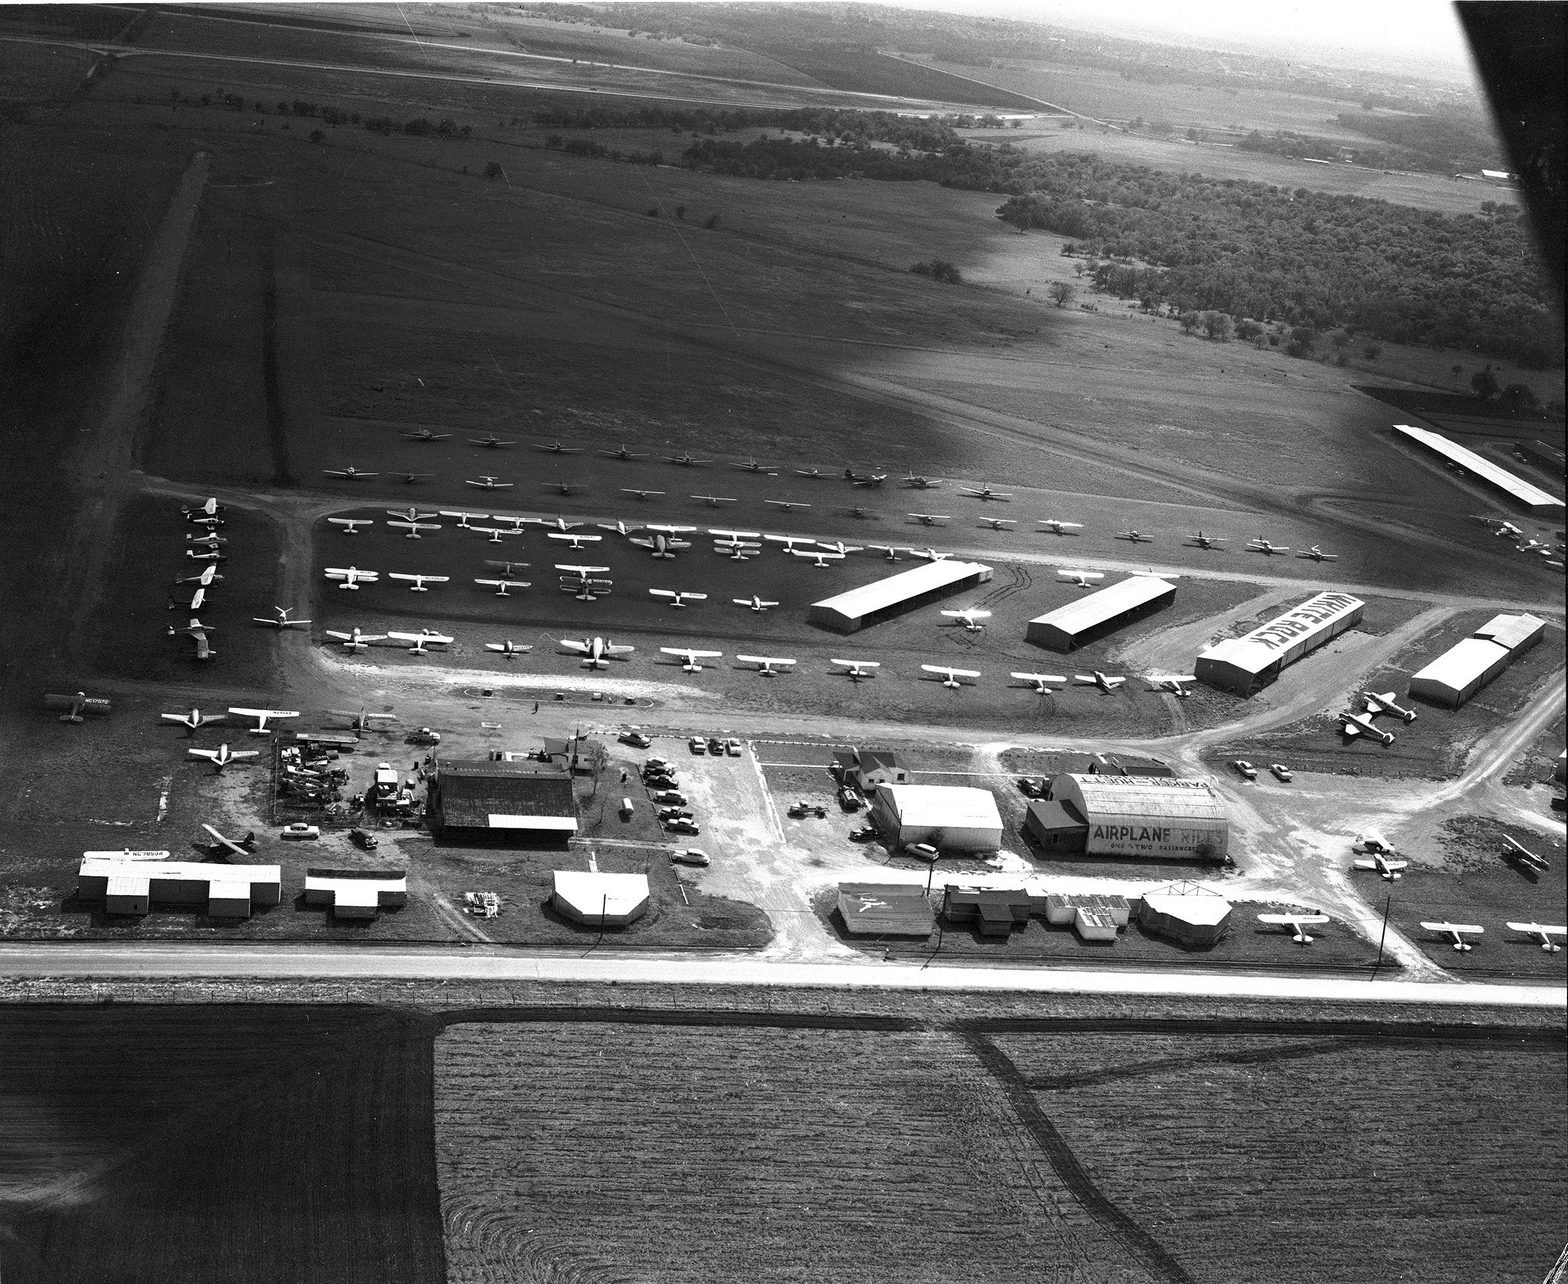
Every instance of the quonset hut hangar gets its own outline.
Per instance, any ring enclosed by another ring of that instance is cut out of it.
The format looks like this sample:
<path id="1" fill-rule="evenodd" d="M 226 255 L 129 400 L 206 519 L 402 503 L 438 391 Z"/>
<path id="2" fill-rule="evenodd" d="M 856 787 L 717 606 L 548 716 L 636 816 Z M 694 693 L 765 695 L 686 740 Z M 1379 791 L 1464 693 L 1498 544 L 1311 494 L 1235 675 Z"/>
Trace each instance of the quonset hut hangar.
<path id="1" fill-rule="evenodd" d="M 1026 640 L 1054 650 L 1070 651 L 1163 608 L 1174 601 L 1176 586 L 1155 576 L 1134 576 L 1081 598 L 1028 622 Z"/>
<path id="2" fill-rule="evenodd" d="M 1285 667 L 1359 623 L 1366 603 L 1344 592 L 1326 591 L 1240 637 L 1215 644 L 1198 655 L 1194 670 L 1197 679 L 1211 686 L 1245 696 L 1274 681 Z"/>
<path id="3" fill-rule="evenodd" d="M 992 579 L 992 567 L 950 558 L 942 558 L 845 592 L 811 605 L 807 613 L 810 622 L 838 632 L 850 633 Z"/>
<path id="4" fill-rule="evenodd" d="M 1214 788 L 1203 780 L 1072 772 L 1054 777 L 1047 797 L 1030 803 L 1023 832 L 1046 851 L 1146 859 L 1224 862 L 1228 856 L 1228 822 Z"/>

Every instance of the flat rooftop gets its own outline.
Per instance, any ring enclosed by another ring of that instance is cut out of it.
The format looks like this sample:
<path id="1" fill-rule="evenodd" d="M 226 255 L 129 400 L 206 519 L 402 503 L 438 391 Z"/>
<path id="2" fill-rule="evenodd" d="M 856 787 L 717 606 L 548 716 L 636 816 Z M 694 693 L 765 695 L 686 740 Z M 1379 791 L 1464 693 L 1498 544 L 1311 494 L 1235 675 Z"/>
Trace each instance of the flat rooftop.
<path id="1" fill-rule="evenodd" d="M 1413 440 L 1511 495 L 1523 505 L 1533 508 L 1553 506 L 1561 508 L 1565 502 L 1480 455 L 1432 430 L 1402 424 L 1393 426 L 1396 433 Z"/>

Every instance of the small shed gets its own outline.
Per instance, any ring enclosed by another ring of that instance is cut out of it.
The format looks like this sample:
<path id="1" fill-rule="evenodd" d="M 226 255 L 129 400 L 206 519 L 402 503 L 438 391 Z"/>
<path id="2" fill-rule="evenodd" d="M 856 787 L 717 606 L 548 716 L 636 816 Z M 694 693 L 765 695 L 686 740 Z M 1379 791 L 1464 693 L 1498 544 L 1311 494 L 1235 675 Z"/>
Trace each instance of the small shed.
<path id="1" fill-rule="evenodd" d="M 1026 923 L 1030 915 L 1046 913 L 1048 896 L 1023 889 L 966 888 L 949 886 L 944 893 L 943 918 L 952 923 L 973 923 L 981 937 L 1007 937 L 1016 926 Z"/>

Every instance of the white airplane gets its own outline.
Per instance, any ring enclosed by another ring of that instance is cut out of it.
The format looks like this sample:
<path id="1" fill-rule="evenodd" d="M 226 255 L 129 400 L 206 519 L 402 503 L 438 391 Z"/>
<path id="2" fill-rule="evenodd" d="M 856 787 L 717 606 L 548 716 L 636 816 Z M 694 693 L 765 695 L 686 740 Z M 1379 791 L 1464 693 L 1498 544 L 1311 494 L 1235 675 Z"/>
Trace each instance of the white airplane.
<path id="1" fill-rule="evenodd" d="M 771 534 L 764 534 L 762 538 L 767 541 L 780 544 L 784 546 L 782 551 L 786 553 L 793 553 L 798 545 L 815 545 L 816 541 L 810 537 L 800 536 L 790 536 Z"/>
<path id="2" fill-rule="evenodd" d="M 628 543 L 650 550 L 655 559 L 673 559 L 677 551 L 692 547 L 689 541 L 678 538 L 679 534 L 695 531 L 697 527 L 683 526 L 656 525 L 647 527 L 648 535 L 639 537 L 630 537 Z"/>
<path id="3" fill-rule="evenodd" d="M 398 641 L 413 643 L 408 648 L 409 654 L 422 655 L 429 654 L 427 647 L 434 645 L 446 645 L 455 640 L 450 636 L 426 628 L 417 633 L 389 631 L 388 638 Z"/>
<path id="4" fill-rule="evenodd" d="M 1057 683 L 1065 685 L 1067 681 L 1066 675 L 1056 675 L 1028 672 L 1012 672 L 1009 676 L 1032 687 L 1038 695 L 1057 694 L 1057 689 L 1048 684 Z"/>
<path id="5" fill-rule="evenodd" d="M 881 662 L 840 658 L 831 658 L 830 663 L 835 665 L 844 666 L 848 677 L 854 682 L 858 682 L 863 679 L 871 679 L 877 676 L 874 671 L 881 666 Z"/>
<path id="6" fill-rule="evenodd" d="M 192 617 L 184 630 L 169 626 L 168 636 L 187 635 L 191 637 L 195 646 L 194 658 L 199 661 L 210 661 L 217 653 L 211 649 L 207 635 L 210 630 L 208 626 L 203 625 L 198 618 Z"/>
<path id="7" fill-rule="evenodd" d="M 43 698 L 45 707 L 52 710 L 65 710 L 57 720 L 68 723 L 83 723 L 85 714 L 108 716 L 111 711 L 111 701 L 106 698 L 87 696 L 85 692 L 79 691 L 71 695 L 47 694 Z"/>
<path id="8" fill-rule="evenodd" d="M 1397 703 L 1396 692 L 1390 691 L 1383 693 L 1362 692 L 1362 697 L 1368 713 L 1375 717 L 1384 714 L 1400 717 L 1407 724 L 1417 719 L 1417 711 L 1402 706 Z"/>
<path id="9" fill-rule="evenodd" d="M 411 505 L 407 509 L 397 510 L 384 510 L 387 517 L 410 523 L 427 522 L 443 514 L 438 511 L 425 512 Z"/>
<path id="10" fill-rule="evenodd" d="M 546 533 L 548 538 L 569 543 L 571 548 L 575 551 L 580 551 L 585 543 L 600 542 L 603 537 L 599 535 L 583 533 L 551 531 Z"/>
<path id="11" fill-rule="evenodd" d="M 358 590 L 361 583 L 376 583 L 379 579 L 379 572 L 362 570 L 352 566 L 347 568 L 336 568 L 328 567 L 324 569 L 325 576 L 330 580 L 339 581 L 338 586 L 340 590 Z"/>
<path id="12" fill-rule="evenodd" d="M 841 556 L 864 551 L 864 546 L 847 545 L 839 540 L 830 542 L 824 541 L 817 541 L 818 546 L 826 550 Z"/>
<path id="13" fill-rule="evenodd" d="M 903 550 L 915 557 L 934 562 L 951 558 L 952 554 L 935 550 L 928 546 L 924 548 L 907 548 Z"/>
<path id="14" fill-rule="evenodd" d="M 227 721 L 227 714 L 203 715 L 199 709 L 193 706 L 188 714 L 160 713 L 160 720 L 186 726 L 188 735 L 193 735 L 197 728 L 210 724 Z"/>
<path id="15" fill-rule="evenodd" d="M 723 546 L 735 544 L 753 544 L 763 538 L 759 532 L 743 531 L 715 528 L 708 528 L 708 534 L 714 537 L 716 545 Z"/>
<path id="16" fill-rule="evenodd" d="M 607 593 L 614 581 L 598 578 L 608 572 L 610 568 L 606 566 L 592 566 L 569 564 L 555 564 L 555 569 L 568 573 L 560 577 L 561 588 L 570 591 L 582 590 L 587 596 L 583 600 L 593 600 L 593 593 L 602 591 Z"/>
<path id="17" fill-rule="evenodd" d="M 526 569 L 531 563 L 513 560 L 496 560 L 486 559 L 484 564 L 499 571 L 503 577 L 514 580 L 519 569 Z"/>
<path id="18" fill-rule="evenodd" d="M 1075 680 L 1078 684 L 1097 686 L 1103 693 L 1111 693 L 1126 682 L 1126 676 L 1109 675 L 1097 670 L 1089 674 L 1075 674 Z"/>
<path id="19" fill-rule="evenodd" d="M 609 659 L 621 659 L 635 650 L 634 646 L 615 644 L 606 638 L 592 637 L 580 641 L 567 639 L 560 640 L 559 645 L 570 651 L 585 656 L 584 665 L 591 669 L 605 668 Z"/>
<path id="20" fill-rule="evenodd" d="M 203 587 L 211 587 L 215 582 L 222 581 L 224 577 L 218 573 L 216 565 L 209 565 L 196 575 L 176 579 L 175 584 L 197 584 Z"/>
<path id="21" fill-rule="evenodd" d="M 299 716 L 298 711 L 271 710 L 240 707 L 229 707 L 226 713 L 241 718 L 256 718 L 257 726 L 247 729 L 249 734 L 258 735 L 271 734 L 267 725 L 268 720 L 294 718 Z"/>
<path id="22" fill-rule="evenodd" d="M 1548 925 L 1535 922 L 1507 922 L 1507 927 L 1512 930 L 1537 937 L 1544 952 L 1557 953 L 1562 948 L 1555 938 L 1568 935 L 1568 927 L 1561 925 Z"/>
<path id="23" fill-rule="evenodd" d="M 441 524 L 422 522 L 411 520 L 407 521 L 394 519 L 386 523 L 389 527 L 406 531 L 405 539 L 418 539 L 422 538 L 421 532 L 437 531 L 442 529 Z"/>
<path id="24" fill-rule="evenodd" d="M 819 469 L 814 467 L 807 469 L 796 468 L 792 470 L 795 475 L 807 478 L 816 479 L 825 479 L 830 476 Z"/>
<path id="25" fill-rule="evenodd" d="M 187 544 L 193 548 L 215 549 L 220 546 L 229 543 L 228 539 L 211 532 L 198 535 L 187 535 Z"/>
<path id="26" fill-rule="evenodd" d="M 731 462 L 730 467 L 743 471 L 770 476 L 778 476 L 778 468 L 759 463 L 754 457 L 743 462 Z"/>
<path id="27" fill-rule="evenodd" d="M 254 831 L 249 831 L 241 840 L 234 840 L 227 837 L 210 824 L 204 823 L 200 826 L 214 841 L 210 844 L 202 844 L 204 849 L 210 857 L 233 855 L 248 859 L 252 854 L 256 846 Z"/>
<path id="28" fill-rule="evenodd" d="M 1063 568 L 1057 568 L 1057 578 L 1060 581 L 1073 583 L 1086 589 L 1106 577 L 1104 573 Z"/>
<path id="29" fill-rule="evenodd" d="M 403 433 L 404 438 L 426 442 L 432 442 L 450 439 L 451 433 L 436 433 L 426 427 L 416 430 Z"/>
<path id="30" fill-rule="evenodd" d="M 665 462 L 687 467 L 703 466 L 712 463 L 712 459 L 700 459 L 687 454 L 662 457 Z"/>
<path id="31" fill-rule="evenodd" d="M 331 470 L 323 470 L 324 475 L 336 478 L 352 480 L 362 478 L 378 477 L 380 473 L 361 470 L 352 465 L 348 465 L 341 469 Z"/>
<path id="32" fill-rule="evenodd" d="M 796 664 L 796 660 L 788 658 L 763 657 L 737 654 L 735 658 L 744 663 L 752 663 L 758 665 L 758 673 L 764 676 L 776 676 L 780 670 L 774 666 L 787 668 Z"/>
<path id="33" fill-rule="evenodd" d="M 375 730 L 372 724 L 378 721 L 399 721 L 395 715 L 388 713 L 372 713 L 362 708 L 357 711 L 331 710 L 327 711 L 330 715 L 349 719 L 351 728 L 359 735 L 367 730 Z"/>
<path id="34" fill-rule="evenodd" d="M 536 525 L 544 529 L 565 532 L 580 528 L 585 523 L 578 521 L 570 521 L 559 516 L 554 518 L 543 518 L 535 517 L 514 519 L 522 523 Z M 512 519 L 503 519 L 498 516 L 497 520 L 514 520 Z"/>
<path id="35" fill-rule="evenodd" d="M 491 435 L 476 439 L 466 439 L 468 444 L 491 449 L 507 447 L 517 444 L 515 439 L 503 440 Z"/>
<path id="36" fill-rule="evenodd" d="M 508 579 L 475 578 L 474 582 L 482 586 L 495 588 L 497 596 L 508 596 L 511 590 L 530 587 L 531 582 L 527 582 Z"/>
<path id="37" fill-rule="evenodd" d="M 754 543 L 732 542 L 715 542 L 714 551 L 725 555 L 730 560 L 745 561 L 760 555 L 762 545 Z"/>
<path id="38" fill-rule="evenodd" d="M 1473 948 L 1472 944 L 1464 939 L 1467 935 L 1484 935 L 1484 928 L 1478 925 L 1458 924 L 1446 921 L 1422 921 L 1421 926 L 1427 930 L 1451 937 L 1454 951 L 1469 953 Z"/>
<path id="39" fill-rule="evenodd" d="M 219 773 L 232 762 L 259 757 L 259 751 L 232 751 L 226 742 L 214 750 L 192 748 L 188 749 L 188 756 L 203 758 L 214 763 L 215 773 Z"/>
<path id="40" fill-rule="evenodd" d="M 722 652 L 683 648 L 659 647 L 660 653 L 683 659 L 682 668 L 684 672 L 691 673 L 702 672 L 703 666 L 699 660 L 722 658 Z"/>
<path id="41" fill-rule="evenodd" d="M 492 475 L 482 475 L 476 479 L 464 479 L 464 484 L 476 488 L 489 491 L 509 489 L 513 488 L 515 484 L 511 482 L 504 482 Z"/>
<path id="42" fill-rule="evenodd" d="M 1009 501 L 1014 497 L 1009 493 L 1004 493 L 996 491 L 987 484 L 983 484 L 977 488 L 960 488 L 959 493 L 967 497 L 974 497 L 986 501 Z"/>
<path id="43" fill-rule="evenodd" d="M 606 457 L 624 461 L 647 457 L 647 452 L 633 452 L 624 444 L 614 450 L 600 449 L 596 453 Z"/>
<path id="44" fill-rule="evenodd" d="M 665 491 L 631 488 L 621 488 L 621 493 L 632 495 L 640 499 L 645 501 L 651 497 L 656 497 L 666 495 Z"/>
<path id="45" fill-rule="evenodd" d="M 1199 528 L 1190 541 L 1190 545 L 1209 550 L 1213 549 L 1229 541 L 1225 538 L 1208 535 Z"/>
<path id="46" fill-rule="evenodd" d="M 565 446 L 558 439 L 548 443 L 540 442 L 533 443 L 536 449 L 549 453 L 560 455 L 578 454 L 583 453 L 583 448 Z"/>
<path id="47" fill-rule="evenodd" d="M 1167 692 L 1181 698 L 1189 698 L 1193 692 L 1182 684 L 1196 682 L 1195 675 L 1176 674 L 1160 672 L 1143 675 L 1150 690 Z"/>
<path id="48" fill-rule="evenodd" d="M 1115 538 L 1127 540 L 1136 544 L 1142 542 L 1154 542 L 1154 537 L 1143 533 L 1134 528 L 1130 528 L 1129 530 L 1117 533 Z"/>
<path id="49" fill-rule="evenodd" d="M 969 632 L 979 632 L 984 630 L 985 626 L 984 621 L 991 618 L 992 612 L 976 608 L 968 608 L 960 610 L 949 610 L 945 609 L 940 612 L 943 617 L 961 622 L 964 629 Z"/>
<path id="50" fill-rule="evenodd" d="M 942 685 L 947 688 L 957 689 L 964 685 L 959 679 L 964 678 L 977 678 L 982 675 L 977 671 L 927 664 L 921 664 L 921 669 L 926 672 L 942 676 Z"/>
<path id="51" fill-rule="evenodd" d="M 457 519 L 457 525 L 459 529 L 471 529 L 470 522 L 489 520 L 490 514 L 480 513 L 463 510 L 440 510 L 438 514 L 440 516 Z"/>
<path id="52" fill-rule="evenodd" d="M 178 609 L 185 609 L 193 612 L 201 609 L 205 602 L 207 590 L 205 587 L 197 587 L 187 602 L 171 598 L 167 609 L 171 610 Z"/>
<path id="53" fill-rule="evenodd" d="M 1017 519 L 1004 519 L 992 517 L 982 517 L 977 524 L 982 527 L 993 530 L 1002 531 L 1017 525 Z"/>
<path id="54" fill-rule="evenodd" d="M 938 487 L 942 484 L 941 480 L 918 474 L 910 474 L 902 478 L 902 482 L 906 487 L 923 490 Z"/>
<path id="55" fill-rule="evenodd" d="M 867 545 L 868 549 L 881 553 L 885 560 L 892 562 L 898 562 L 898 552 L 908 550 L 900 550 L 897 546 L 874 545 Z"/>
<path id="56" fill-rule="evenodd" d="M 1277 546 L 1266 538 L 1258 537 L 1250 541 L 1246 546 L 1247 550 L 1261 552 L 1267 555 L 1282 554 L 1287 553 L 1291 550 L 1286 546 Z"/>
<path id="57" fill-rule="evenodd" d="M 1330 921 L 1329 916 L 1323 914 L 1294 913 L 1264 913 L 1257 916 L 1259 922 L 1266 924 L 1287 927 L 1292 931 L 1292 941 L 1302 945 L 1310 944 L 1315 938 L 1306 932 L 1305 927 L 1325 924 Z"/>
<path id="58" fill-rule="evenodd" d="M 1377 740 L 1385 746 L 1390 745 L 1394 739 L 1393 734 L 1379 729 L 1375 726 L 1369 714 L 1346 711 L 1338 714 L 1343 734 L 1348 738 L 1365 735 Z"/>
<path id="59" fill-rule="evenodd" d="M 388 635 L 365 634 L 357 625 L 348 632 L 329 630 L 324 631 L 326 636 L 342 642 L 346 651 L 357 652 L 367 649 L 372 643 L 385 640 Z"/>
<path id="60" fill-rule="evenodd" d="M 522 654 L 529 652 L 533 649 L 531 645 L 519 644 L 509 639 L 499 642 L 493 642 L 485 643 L 485 649 L 500 654 L 504 657 L 510 659 Z"/>
<path id="61" fill-rule="evenodd" d="M 733 604 L 747 608 L 755 612 L 762 612 L 770 608 L 779 606 L 780 602 L 761 599 L 757 594 L 749 598 L 736 598 L 732 599 Z"/>
<path id="62" fill-rule="evenodd" d="M 309 625 L 313 622 L 308 619 L 294 619 L 290 618 L 293 608 L 286 608 L 274 606 L 275 617 L 252 617 L 253 622 L 281 630 L 293 627 L 304 627 Z"/>
<path id="63" fill-rule="evenodd" d="M 1338 561 L 1338 555 L 1324 552 L 1318 545 L 1314 545 L 1297 553 L 1298 557 L 1311 559 L 1320 563 Z"/>
<path id="64" fill-rule="evenodd" d="M 1535 872 L 1546 872 L 1550 867 L 1547 858 L 1530 851 L 1509 836 L 1504 835 L 1503 840 L 1505 845 L 1504 852 L 1505 857 L 1515 860 Z"/>
<path id="65" fill-rule="evenodd" d="M 361 526 L 371 526 L 375 524 L 373 519 L 354 519 L 334 517 L 328 517 L 328 522 L 341 528 L 343 533 L 347 535 L 357 535 Z"/>
<path id="66" fill-rule="evenodd" d="M 209 533 L 226 524 L 224 519 L 214 516 L 206 516 L 190 510 L 186 510 L 186 519 L 188 523 L 204 528 Z"/>
<path id="67" fill-rule="evenodd" d="M 945 515 L 915 512 L 905 514 L 920 524 L 927 526 L 938 526 L 950 519 L 950 515 Z"/>
<path id="68" fill-rule="evenodd" d="M 225 510 L 224 506 L 219 504 L 215 497 L 209 497 L 199 505 L 193 506 L 182 506 L 181 512 L 189 520 L 214 519 L 220 516 Z"/>
<path id="69" fill-rule="evenodd" d="M 1078 522 L 1061 519 L 1037 519 L 1038 524 L 1048 529 L 1053 533 L 1059 535 L 1065 535 L 1071 531 L 1081 529 L 1083 524 Z"/>
<path id="70" fill-rule="evenodd" d="M 675 608 L 684 608 L 688 601 L 706 601 L 708 595 L 704 593 L 671 590 L 651 587 L 648 591 L 650 595 L 669 600 L 671 606 Z"/>
<path id="71" fill-rule="evenodd" d="M 824 548 L 810 549 L 799 549 L 791 548 L 786 551 L 793 556 L 810 560 L 814 566 L 820 569 L 827 569 L 830 562 L 844 560 L 845 554 L 837 553 Z"/>
<path id="72" fill-rule="evenodd" d="M 211 546 L 202 550 L 191 548 L 186 549 L 186 557 L 200 561 L 219 562 L 227 561 L 227 556 L 216 548 Z"/>
<path id="73" fill-rule="evenodd" d="M 420 592 L 428 592 L 427 583 L 432 583 L 436 584 L 449 582 L 450 576 L 406 573 L 389 572 L 387 578 L 410 583 L 411 591 Z"/>
<path id="74" fill-rule="evenodd" d="M 844 479 L 849 481 L 853 487 L 880 488 L 890 475 L 886 473 L 858 473 L 847 467 L 843 472 Z"/>
<path id="75" fill-rule="evenodd" d="M 1380 851 L 1371 853 L 1368 857 L 1355 859 L 1352 863 L 1354 868 L 1367 871 L 1374 871 L 1384 880 L 1390 882 L 1399 880 L 1402 876 L 1402 871 L 1409 867 L 1409 861 L 1393 858 L 1391 853 Z"/>
<path id="76" fill-rule="evenodd" d="M 518 526 L 490 526 L 474 525 L 466 528 L 487 536 L 487 542 L 502 543 L 505 536 L 519 536 L 522 532 Z"/>
<path id="77" fill-rule="evenodd" d="M 807 502 L 786 500 L 771 498 L 764 498 L 764 504 L 779 507 L 787 511 L 811 508 L 811 504 Z"/>

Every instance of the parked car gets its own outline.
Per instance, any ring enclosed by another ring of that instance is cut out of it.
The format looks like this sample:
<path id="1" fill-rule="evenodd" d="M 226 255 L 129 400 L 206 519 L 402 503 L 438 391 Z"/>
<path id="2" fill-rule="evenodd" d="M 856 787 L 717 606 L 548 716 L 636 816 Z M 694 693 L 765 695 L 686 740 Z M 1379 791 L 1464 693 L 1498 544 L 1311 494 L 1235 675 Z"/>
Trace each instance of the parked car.
<path id="1" fill-rule="evenodd" d="M 664 780 L 669 782 L 673 785 L 677 779 L 677 773 L 667 767 L 649 768 L 644 767 L 641 778 L 646 782 L 652 782 L 658 780 Z"/>
<path id="2" fill-rule="evenodd" d="M 1250 762 L 1244 759 L 1237 759 L 1232 761 L 1231 766 L 1243 779 L 1253 781 L 1257 779 L 1257 770 Z"/>
<path id="3" fill-rule="evenodd" d="M 1288 767 L 1280 763 L 1272 763 L 1269 768 L 1270 772 L 1281 782 L 1290 782 L 1293 778 L 1293 773 Z"/>
<path id="4" fill-rule="evenodd" d="M 689 835 L 696 835 L 700 833 L 700 827 L 691 819 L 675 819 L 665 823 L 665 828 L 668 832 Z"/>
<path id="5" fill-rule="evenodd" d="M 716 756 L 723 756 L 725 752 L 725 746 L 724 741 L 717 737 L 710 737 L 706 742 L 706 748 L 709 755 Z"/>
<path id="6" fill-rule="evenodd" d="M 921 843 L 905 844 L 904 851 L 908 854 L 929 861 L 934 861 L 940 857 L 939 849 L 929 844 Z"/>
<path id="7" fill-rule="evenodd" d="M 842 808 L 847 811 L 856 811 L 862 806 L 863 800 L 857 792 L 848 786 L 843 786 L 837 792 L 837 801 Z"/>
<path id="8" fill-rule="evenodd" d="M 285 826 L 281 832 L 280 838 L 287 840 L 311 840 L 320 839 L 320 827 L 303 822 L 294 822 Z"/>
<path id="9" fill-rule="evenodd" d="M 643 764 L 643 769 L 666 769 L 671 767 L 671 764 L 663 758 L 650 756 Z"/>
<path id="10" fill-rule="evenodd" d="M 670 858 L 673 862 L 683 864 L 704 867 L 711 865 L 711 860 L 707 853 L 699 849 L 685 849 L 671 853 Z"/>
<path id="11" fill-rule="evenodd" d="M 405 739 L 405 743 L 419 745 L 436 745 L 441 743 L 441 734 L 428 727 L 420 727 L 409 732 Z"/>
<path id="12" fill-rule="evenodd" d="M 875 841 L 879 836 L 879 832 L 875 826 L 869 825 L 850 831 L 849 837 L 853 842 L 864 843 Z"/>
<path id="13" fill-rule="evenodd" d="M 1024 796 L 1031 798 L 1037 798 L 1042 796 L 1045 788 L 1045 783 L 1042 778 L 1026 776 L 1020 778 L 1017 782 L 1017 787 Z"/>
<path id="14" fill-rule="evenodd" d="M 728 756 L 742 756 L 743 748 L 741 740 L 737 738 L 732 737 L 725 740 L 725 749 Z"/>
<path id="15" fill-rule="evenodd" d="M 687 806 L 687 798 L 676 790 L 660 790 L 653 793 L 653 800 L 658 804 L 680 807 Z"/>
<path id="16" fill-rule="evenodd" d="M 629 730 L 621 733 L 619 737 L 620 742 L 637 748 L 646 748 L 652 746 L 652 738 L 637 730 Z"/>
<path id="17" fill-rule="evenodd" d="M 375 835 L 363 829 L 354 828 L 349 831 L 350 841 L 356 846 L 363 850 L 374 850 L 379 844 L 379 840 Z"/>
<path id="18" fill-rule="evenodd" d="M 707 741 L 701 737 L 694 736 L 688 739 L 688 746 L 692 755 L 702 755 L 706 753 L 707 749 Z"/>
<path id="19" fill-rule="evenodd" d="M 668 807 L 657 809 L 657 816 L 660 822 L 681 819 L 693 819 L 693 812 L 686 808 Z"/>
<path id="20" fill-rule="evenodd" d="M 804 818 L 810 816 L 814 816 L 818 818 L 825 818 L 827 814 L 827 808 L 820 804 L 811 803 L 804 800 L 798 800 L 789 807 L 788 814 L 793 818 Z"/>

